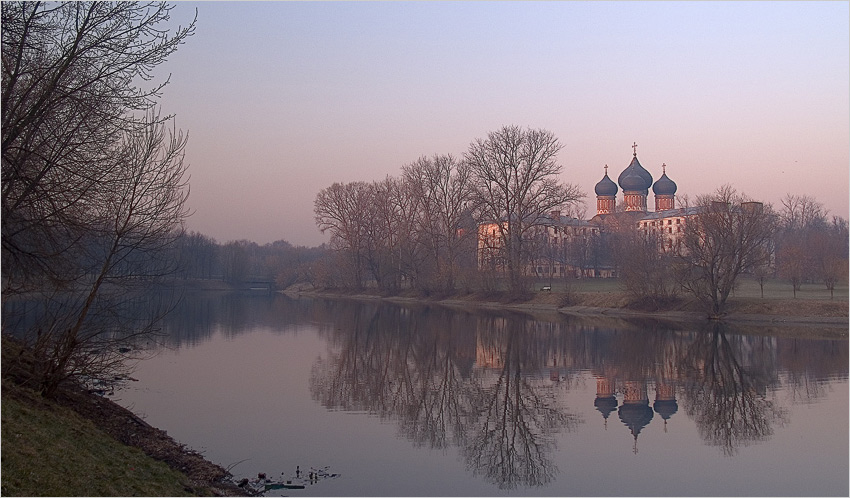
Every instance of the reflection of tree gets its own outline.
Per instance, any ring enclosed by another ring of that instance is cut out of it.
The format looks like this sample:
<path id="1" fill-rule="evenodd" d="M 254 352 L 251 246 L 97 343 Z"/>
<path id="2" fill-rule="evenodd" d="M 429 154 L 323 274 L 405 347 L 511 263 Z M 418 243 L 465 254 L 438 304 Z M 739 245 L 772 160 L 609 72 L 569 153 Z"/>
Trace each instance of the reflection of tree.
<path id="1" fill-rule="evenodd" d="M 365 314 L 359 314 L 350 321 L 354 330 L 341 331 L 336 337 L 339 349 L 314 365 L 310 388 L 315 398 L 328 408 L 366 411 L 388 418 L 397 418 L 403 434 L 415 442 L 437 448 L 445 447 L 463 431 L 463 420 L 469 410 L 464 404 L 464 377 L 468 377 L 475 342 L 468 344 L 469 334 L 458 333 L 466 326 L 464 317 L 458 314 L 425 312 L 415 313 L 400 308 L 380 307 Z"/>
<path id="2" fill-rule="evenodd" d="M 563 411 L 557 406 L 555 394 L 551 386 L 534 385 L 530 376 L 524 375 L 524 369 L 531 371 L 539 370 L 540 355 L 535 354 L 533 322 L 514 323 L 500 318 L 489 322 L 492 332 L 485 336 L 495 342 L 494 346 L 501 349 L 501 365 L 494 383 L 476 388 L 473 406 L 479 407 L 474 420 L 475 429 L 465 446 L 466 461 L 475 474 L 482 474 L 501 488 L 512 489 L 518 485 L 537 486 L 549 483 L 557 470 L 548 457 L 555 444 L 554 435 L 557 430 L 576 425 L 577 419 Z"/>
<path id="3" fill-rule="evenodd" d="M 848 370 L 848 341 L 810 341 L 795 339 L 789 339 L 777 344 L 777 360 L 783 367 L 782 383 L 786 388 L 787 395 L 792 404 L 803 403 L 809 403 L 817 401 L 829 392 L 828 385 L 837 372 L 842 372 L 845 377 Z"/>
<path id="4" fill-rule="evenodd" d="M 470 409 L 466 402 L 464 377 L 468 378 L 468 372 L 471 358 L 464 358 L 464 344 L 461 338 L 451 332 L 459 325 L 459 315 L 451 315 L 446 326 L 430 332 L 426 329 L 432 324 L 417 320 L 413 328 L 414 338 L 423 339 L 416 342 L 415 353 L 415 364 L 421 366 L 411 384 L 415 390 L 411 405 L 403 407 L 405 414 L 400 420 L 402 432 L 410 439 L 418 444 L 427 444 L 433 448 L 446 448 L 450 442 L 448 438 L 453 435 L 457 438 L 464 432 L 464 422 Z"/>
<path id="5" fill-rule="evenodd" d="M 652 322 L 628 323 L 619 321 L 533 320 L 521 315 L 459 312 L 437 307 L 402 307 L 372 302 L 232 294 L 187 295 L 162 324 L 172 346 L 189 347 L 207 340 L 212 334 L 238 335 L 259 328 L 282 333 L 307 328 L 329 342 L 329 352 L 314 364 L 309 386 L 314 399 L 327 408 L 368 412 L 397 422 L 400 434 L 417 444 L 431 448 L 460 447 L 470 471 L 504 488 L 541 485 L 551 480 L 556 471 L 549 460 L 559 431 L 572 429 L 578 421 L 556 403 L 563 391 L 572 388 L 569 378 L 584 379 L 589 371 L 598 379 L 597 400 L 588 399 L 599 411 L 597 420 L 604 425 L 611 414 L 636 432 L 647 424 L 663 424 L 680 411 L 694 420 L 704 440 L 733 455 L 739 447 L 769 438 L 784 415 L 778 404 L 810 402 L 824 395 L 831 381 L 848 376 L 848 344 L 846 340 L 803 340 L 764 335 L 735 334 L 720 325 L 706 331 L 688 331 Z M 625 396 L 630 382 L 649 391 L 636 398 L 647 421 L 618 410 L 617 394 Z M 654 392 L 653 415 L 645 413 Z M 616 430 L 629 437 L 618 421 Z M 4 308 L 16 306 L 14 302 L 3 302 Z M 776 398 L 778 391 L 789 397 Z"/>
<path id="6" fill-rule="evenodd" d="M 558 408 L 553 387 L 539 382 L 524 372 L 541 373 L 540 335 L 534 335 L 534 322 L 519 319 L 479 318 L 460 313 L 433 309 L 412 311 L 393 307 L 364 308 L 357 308 L 359 313 L 339 322 L 351 324 L 347 330 L 337 329 L 332 340 L 337 344 L 325 359 L 319 359 L 314 365 L 309 385 L 314 398 L 330 409 L 365 411 L 397 420 L 402 433 L 416 444 L 441 449 L 453 444 L 463 447 L 469 468 L 504 488 L 543 485 L 552 479 L 555 469 L 549 459 L 556 430 L 576 424 L 576 419 Z M 483 349 L 493 353 L 489 359 L 498 369 L 478 368 L 479 375 L 471 375 L 471 369 Z"/>
<path id="7" fill-rule="evenodd" d="M 713 324 L 712 329 L 696 336 L 683 358 L 684 369 L 689 378 L 684 394 L 687 401 L 687 414 L 694 419 L 701 436 L 708 444 L 719 446 L 727 456 L 736 454 L 738 447 L 765 440 L 772 435 L 774 422 L 784 421 L 784 412 L 766 397 L 766 392 L 775 382 L 771 375 L 775 370 L 770 354 L 773 348 L 763 348 L 763 342 L 771 339 L 761 337 L 727 336 L 722 324 Z"/>

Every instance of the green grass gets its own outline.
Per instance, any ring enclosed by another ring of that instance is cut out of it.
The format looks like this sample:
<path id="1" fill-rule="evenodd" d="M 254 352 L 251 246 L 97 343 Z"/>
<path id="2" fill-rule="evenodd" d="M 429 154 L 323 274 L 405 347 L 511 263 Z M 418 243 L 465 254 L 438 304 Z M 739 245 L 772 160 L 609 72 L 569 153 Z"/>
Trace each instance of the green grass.
<path id="1" fill-rule="evenodd" d="M 43 400 L 35 393 L 4 382 L 2 400 L 2 496 L 192 496 L 186 476 L 151 458 L 138 449 L 126 446 L 99 430 L 88 420 L 82 418 L 71 410 Z"/>

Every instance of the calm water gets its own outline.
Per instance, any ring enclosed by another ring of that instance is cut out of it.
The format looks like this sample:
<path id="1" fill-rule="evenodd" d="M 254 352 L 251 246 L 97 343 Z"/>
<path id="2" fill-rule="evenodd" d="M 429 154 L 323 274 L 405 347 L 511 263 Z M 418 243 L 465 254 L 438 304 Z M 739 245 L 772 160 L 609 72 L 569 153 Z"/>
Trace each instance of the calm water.
<path id="1" fill-rule="evenodd" d="M 276 490 L 267 495 L 316 496 L 454 496 L 533 495 L 537 496 L 710 495 L 848 495 L 848 341 L 790 339 L 712 327 L 671 327 L 649 322 L 593 321 L 557 317 L 533 320 L 521 314 L 301 298 L 219 295 L 189 297 L 165 324 L 166 344 L 155 357 L 138 364 L 131 386 L 112 397 L 239 477 L 294 475 L 294 469 L 325 468 L 340 475 L 297 490 Z"/>

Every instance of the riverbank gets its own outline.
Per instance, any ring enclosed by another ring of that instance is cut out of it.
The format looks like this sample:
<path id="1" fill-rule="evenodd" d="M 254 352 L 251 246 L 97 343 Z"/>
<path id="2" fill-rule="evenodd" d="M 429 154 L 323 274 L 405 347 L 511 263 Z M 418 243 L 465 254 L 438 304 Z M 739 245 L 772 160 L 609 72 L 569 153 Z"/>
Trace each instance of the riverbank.
<path id="1" fill-rule="evenodd" d="M 166 432 L 151 426 L 128 410 L 105 398 L 69 384 L 64 385 L 54 399 L 47 400 L 21 384 L 20 366 L 26 359 L 26 351 L 17 343 L 4 337 L 2 351 L 2 496 L 248 496 L 247 492 L 233 483 L 227 470 L 207 460 L 199 453 L 174 440 Z"/>
<path id="2" fill-rule="evenodd" d="M 537 315 L 542 314 L 590 318 L 647 319 L 667 322 L 690 323 L 708 323 L 708 316 L 693 298 L 680 298 L 659 304 L 633 301 L 624 293 L 610 290 L 585 292 L 575 290 L 565 291 L 532 291 L 519 295 L 502 292 L 486 292 L 428 294 L 405 292 L 390 294 L 367 290 L 351 291 L 303 288 L 290 288 L 284 292 L 291 296 L 309 296 L 369 300 L 381 300 L 400 303 L 426 303 L 464 309 L 478 308 L 511 310 Z M 729 301 L 727 314 L 719 321 L 731 326 L 756 327 L 762 333 L 774 333 L 799 337 L 848 338 L 848 298 L 826 299 L 802 299 L 734 297 Z"/>

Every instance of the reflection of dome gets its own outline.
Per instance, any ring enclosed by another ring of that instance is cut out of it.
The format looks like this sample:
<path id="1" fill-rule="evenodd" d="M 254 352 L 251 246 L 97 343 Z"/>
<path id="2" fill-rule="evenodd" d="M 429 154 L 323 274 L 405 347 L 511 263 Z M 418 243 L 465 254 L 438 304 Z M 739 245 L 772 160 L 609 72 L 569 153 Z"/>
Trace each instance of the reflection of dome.
<path id="1" fill-rule="evenodd" d="M 609 178 L 606 172 L 602 180 L 596 184 L 595 188 L 595 192 L 597 196 L 615 196 L 618 191 L 617 185 Z"/>
<path id="2" fill-rule="evenodd" d="M 678 405 L 676 399 L 672 399 L 668 400 L 656 400 L 653 405 L 654 411 L 660 415 L 665 421 L 667 420 L 678 411 Z"/>
<path id="3" fill-rule="evenodd" d="M 635 403 L 625 403 L 621 405 L 618 412 L 620 420 L 629 428 L 636 439 L 641 430 L 653 419 L 653 412 L 649 405 L 648 400 L 643 400 Z"/>
<path id="4" fill-rule="evenodd" d="M 654 195 L 674 195 L 677 189 L 677 187 L 675 183 L 667 177 L 666 172 L 655 183 L 652 188 Z"/>
<path id="5" fill-rule="evenodd" d="M 603 417 L 607 420 L 611 412 L 615 411 L 617 408 L 617 399 L 612 395 L 607 396 L 597 396 L 594 402 L 594 405 L 599 412 L 602 413 Z"/>
<path id="6" fill-rule="evenodd" d="M 623 190 L 648 190 L 652 184 L 653 179 L 650 173 L 642 167 L 635 154 L 630 164 L 618 177 L 618 183 Z M 623 181 L 634 173 L 635 174 L 640 180 L 629 180 L 628 187 Z"/>

